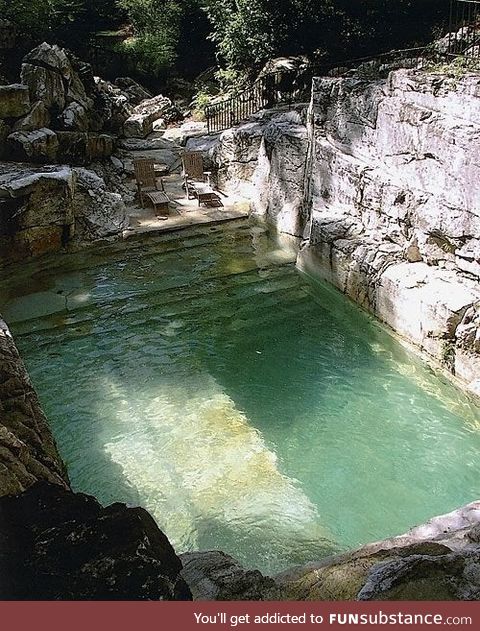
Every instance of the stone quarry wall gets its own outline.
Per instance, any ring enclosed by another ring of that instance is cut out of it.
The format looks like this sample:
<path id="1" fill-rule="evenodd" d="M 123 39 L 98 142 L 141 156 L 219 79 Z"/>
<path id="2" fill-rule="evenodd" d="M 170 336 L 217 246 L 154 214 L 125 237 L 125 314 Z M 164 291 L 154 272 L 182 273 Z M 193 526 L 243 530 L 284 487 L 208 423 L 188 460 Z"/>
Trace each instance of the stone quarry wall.
<path id="1" fill-rule="evenodd" d="M 326 279 L 462 379 L 473 392 L 480 393 L 480 205 L 478 142 L 480 138 L 480 75 L 470 74 L 457 78 L 414 70 L 398 70 L 381 80 L 323 77 L 314 79 L 311 104 L 307 116 L 301 107 L 294 112 L 271 112 L 223 134 L 211 153 L 219 171 L 220 184 L 250 195 L 254 212 L 274 223 L 281 232 L 291 233 L 303 241 L 297 264 L 303 270 Z"/>

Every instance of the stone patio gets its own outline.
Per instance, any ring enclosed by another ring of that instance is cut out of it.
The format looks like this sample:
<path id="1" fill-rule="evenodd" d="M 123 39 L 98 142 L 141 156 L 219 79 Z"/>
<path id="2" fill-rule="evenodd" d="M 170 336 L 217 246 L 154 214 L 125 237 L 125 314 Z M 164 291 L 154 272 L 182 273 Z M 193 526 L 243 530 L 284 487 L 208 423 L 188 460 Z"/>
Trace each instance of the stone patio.
<path id="1" fill-rule="evenodd" d="M 223 207 L 213 207 L 199 206 L 197 199 L 187 200 L 183 185 L 183 177 L 179 174 L 173 174 L 162 178 L 165 190 L 171 201 L 169 208 L 170 213 L 167 219 L 157 217 L 152 206 L 142 207 L 137 201 L 127 209 L 130 223 L 129 227 L 124 233 L 125 238 L 143 233 L 168 231 L 199 224 L 217 223 L 250 216 L 250 203 L 246 199 L 216 190 L 224 205 Z M 135 189 L 135 183 L 132 179 L 130 186 Z"/>

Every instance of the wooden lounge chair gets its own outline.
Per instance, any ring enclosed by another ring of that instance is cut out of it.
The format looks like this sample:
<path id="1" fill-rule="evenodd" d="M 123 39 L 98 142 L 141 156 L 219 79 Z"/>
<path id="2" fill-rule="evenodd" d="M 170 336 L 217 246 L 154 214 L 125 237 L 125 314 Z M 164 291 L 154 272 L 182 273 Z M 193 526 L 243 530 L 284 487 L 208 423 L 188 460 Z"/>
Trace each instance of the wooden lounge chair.
<path id="1" fill-rule="evenodd" d="M 197 184 L 205 183 L 210 187 L 210 178 L 211 172 L 204 171 L 203 157 L 201 152 L 185 152 L 182 157 L 183 167 L 184 185 L 187 197 L 187 199 L 191 199 L 197 197 L 195 186 Z"/>
<path id="2" fill-rule="evenodd" d="M 214 191 L 212 187 L 206 183 L 201 183 L 193 182 L 192 187 L 194 191 L 195 196 L 198 200 L 199 207 L 203 202 L 206 206 L 217 207 L 223 207 L 223 203 L 218 193 Z"/>
<path id="3" fill-rule="evenodd" d="M 149 200 L 152 204 L 155 212 L 157 216 L 164 218 L 169 215 L 169 206 L 170 200 L 164 189 L 163 181 L 160 177 L 160 189 L 158 184 L 158 180 L 155 174 L 155 162 L 151 159 L 138 159 L 134 161 L 134 169 L 138 193 L 142 207 L 142 209 L 145 205 L 145 198 Z M 157 209 L 162 212 L 157 212 Z"/>

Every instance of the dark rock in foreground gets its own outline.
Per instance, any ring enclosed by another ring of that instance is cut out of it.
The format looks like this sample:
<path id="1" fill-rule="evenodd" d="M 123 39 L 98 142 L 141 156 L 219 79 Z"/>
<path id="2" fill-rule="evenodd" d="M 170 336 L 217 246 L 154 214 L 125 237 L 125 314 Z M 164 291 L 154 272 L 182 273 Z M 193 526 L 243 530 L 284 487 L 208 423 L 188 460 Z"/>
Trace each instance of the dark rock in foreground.
<path id="1" fill-rule="evenodd" d="M 248 570 L 239 565 L 237 561 L 225 553 L 219 551 L 186 553 L 180 556 L 184 567 L 182 575 L 190 586 L 195 600 L 212 601 L 239 601 L 280 600 L 280 592 L 273 579 L 264 576 L 257 570 Z"/>
<path id="2" fill-rule="evenodd" d="M 169 542 L 146 511 L 140 508 L 128 508 L 123 504 L 117 504 L 104 508 L 91 496 L 73 493 L 58 486 L 41 482 L 17 497 L 0 498 L 0 600 L 191 600 L 191 593 L 180 573 L 182 565 Z"/>
<path id="3" fill-rule="evenodd" d="M 65 466 L 61 460 L 54 440 L 37 396 L 8 328 L 0 317 L 0 496 L 18 494 L 39 481 L 47 481 L 67 488 L 69 483 Z M 0 568 L 0 581 L 3 574 Z M 0 527 L 2 513 L 0 509 Z"/>

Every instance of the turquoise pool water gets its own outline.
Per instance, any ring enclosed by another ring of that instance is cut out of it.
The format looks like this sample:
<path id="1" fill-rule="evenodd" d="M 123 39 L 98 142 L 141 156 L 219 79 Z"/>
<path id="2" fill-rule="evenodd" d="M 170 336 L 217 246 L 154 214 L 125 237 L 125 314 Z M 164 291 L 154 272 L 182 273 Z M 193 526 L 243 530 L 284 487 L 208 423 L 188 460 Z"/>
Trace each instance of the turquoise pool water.
<path id="1" fill-rule="evenodd" d="M 0 287 L 0 311 L 10 324 L 49 419 L 75 489 L 94 494 L 104 503 L 123 501 L 148 508 L 179 552 L 194 549 L 222 549 L 248 565 L 269 572 L 401 532 L 434 516 L 480 497 L 480 418 L 477 410 L 463 395 L 385 333 L 377 323 L 333 290 L 299 274 L 294 268 L 294 253 L 278 246 L 262 226 L 238 222 L 221 227 L 203 228 L 134 243 L 126 250 L 118 246 L 42 261 L 42 267 L 26 265 Z"/>

